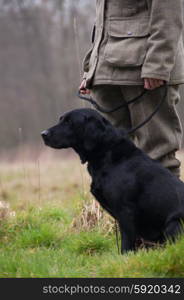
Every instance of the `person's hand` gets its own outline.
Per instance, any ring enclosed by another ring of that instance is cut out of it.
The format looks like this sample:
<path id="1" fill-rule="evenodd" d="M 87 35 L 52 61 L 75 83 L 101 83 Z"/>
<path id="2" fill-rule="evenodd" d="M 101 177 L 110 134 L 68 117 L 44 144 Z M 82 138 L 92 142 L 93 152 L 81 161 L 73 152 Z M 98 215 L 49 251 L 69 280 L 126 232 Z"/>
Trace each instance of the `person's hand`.
<path id="1" fill-rule="evenodd" d="M 83 79 L 79 87 L 79 91 L 80 93 L 85 95 L 86 94 L 90 94 L 90 90 L 86 88 L 86 79 Z"/>
<path id="2" fill-rule="evenodd" d="M 164 85 L 164 81 L 159 79 L 151 78 L 144 78 L 144 88 L 148 90 L 154 90 L 156 88 L 160 87 L 160 86 Z"/>

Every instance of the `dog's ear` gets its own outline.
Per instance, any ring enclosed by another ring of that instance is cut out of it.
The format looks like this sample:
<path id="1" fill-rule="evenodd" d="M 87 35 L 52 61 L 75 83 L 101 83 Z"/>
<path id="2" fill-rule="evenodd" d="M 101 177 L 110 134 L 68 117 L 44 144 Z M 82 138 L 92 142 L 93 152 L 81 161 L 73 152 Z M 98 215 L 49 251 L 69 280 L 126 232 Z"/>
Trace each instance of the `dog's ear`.
<path id="1" fill-rule="evenodd" d="M 83 129 L 83 136 L 84 138 L 83 143 L 84 149 L 88 152 L 90 152 L 97 148 L 99 144 L 99 141 L 102 137 L 105 127 L 98 119 L 92 117 L 88 117 L 90 118 L 87 118 Z"/>
<path id="2" fill-rule="evenodd" d="M 98 153 L 101 153 L 107 150 L 112 145 L 113 141 L 116 137 L 115 134 L 115 130 L 111 124 L 106 119 L 101 116 L 89 115 L 83 115 L 83 118 L 81 118 L 76 122 L 74 127 L 75 133 L 77 137 L 78 142 L 75 146 L 74 148 L 77 153 L 78 153 L 81 159 L 82 163 L 84 163 L 89 160 L 89 158 L 93 157 L 94 158 L 100 154 Z"/>
<path id="3" fill-rule="evenodd" d="M 83 140 L 84 131 L 85 125 L 87 121 L 87 117 L 85 115 L 81 114 L 75 114 L 72 122 L 72 126 L 75 134 L 78 140 L 79 141 Z"/>
<path id="4" fill-rule="evenodd" d="M 112 138 L 112 127 L 108 121 L 104 118 L 98 119 L 93 117 L 89 117 L 86 122 L 85 124 L 84 133 L 84 147 L 86 151 L 91 151 L 89 152 L 96 150 L 101 150 L 102 147 L 106 147 L 108 143 Z"/>

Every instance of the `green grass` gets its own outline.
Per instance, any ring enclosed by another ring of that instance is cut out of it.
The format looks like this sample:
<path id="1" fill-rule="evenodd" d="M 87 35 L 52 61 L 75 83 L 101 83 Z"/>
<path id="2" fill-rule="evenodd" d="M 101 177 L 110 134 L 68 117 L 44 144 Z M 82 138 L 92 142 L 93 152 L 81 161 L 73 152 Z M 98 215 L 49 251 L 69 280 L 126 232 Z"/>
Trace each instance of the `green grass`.
<path id="1" fill-rule="evenodd" d="M 175 244 L 168 244 L 164 247 L 150 250 L 140 250 L 135 253 L 130 253 L 122 256 L 117 253 L 115 234 L 111 231 L 106 233 L 101 223 L 97 224 L 90 229 L 80 228 L 74 228 L 72 220 L 80 218 L 82 203 L 85 198 L 87 202 L 91 197 L 87 191 L 89 183 L 86 173 L 83 171 L 82 178 L 78 173 L 78 163 L 75 161 L 68 161 L 61 164 L 51 164 L 40 170 L 40 179 L 39 184 L 35 177 L 36 172 L 33 165 L 27 165 L 26 170 L 27 174 L 25 178 L 19 165 L 15 167 L 4 166 L 1 171 L 1 186 L 0 199 L 10 204 L 10 210 L 15 211 L 15 216 L 7 216 L 0 219 L 0 277 L 113 277 L 184 277 L 184 237 L 180 238 Z M 72 168 L 72 179 L 69 175 Z"/>

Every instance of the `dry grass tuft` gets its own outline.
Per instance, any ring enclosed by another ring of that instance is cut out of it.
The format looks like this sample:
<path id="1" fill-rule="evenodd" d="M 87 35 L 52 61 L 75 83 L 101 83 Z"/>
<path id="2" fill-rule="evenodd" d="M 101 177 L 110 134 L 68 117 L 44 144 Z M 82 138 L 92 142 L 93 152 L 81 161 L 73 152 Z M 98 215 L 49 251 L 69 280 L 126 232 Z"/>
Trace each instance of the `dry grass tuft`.
<path id="1" fill-rule="evenodd" d="M 3 201 L 0 201 L 0 221 L 8 218 L 11 217 L 15 216 L 15 212 L 10 210 L 10 206 L 7 202 Z"/>
<path id="2" fill-rule="evenodd" d="M 93 198 L 91 202 L 91 200 L 87 202 L 85 200 L 83 203 L 82 210 L 80 215 L 75 217 L 72 223 L 72 228 L 77 231 L 89 231 L 95 228 L 97 228 L 108 234 L 114 230 L 114 221 L 100 206 Z"/>

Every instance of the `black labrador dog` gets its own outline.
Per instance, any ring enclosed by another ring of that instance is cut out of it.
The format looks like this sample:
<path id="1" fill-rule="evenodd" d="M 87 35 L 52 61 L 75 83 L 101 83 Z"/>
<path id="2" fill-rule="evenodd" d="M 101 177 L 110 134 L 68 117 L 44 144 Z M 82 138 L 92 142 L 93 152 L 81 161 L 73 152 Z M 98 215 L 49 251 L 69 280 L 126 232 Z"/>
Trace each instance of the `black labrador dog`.
<path id="1" fill-rule="evenodd" d="M 82 163 L 88 162 L 88 171 L 92 178 L 91 189 L 92 193 L 104 209 L 118 221 L 121 234 L 121 247 L 122 253 L 131 250 L 135 250 L 136 240 L 141 238 L 149 241 L 162 243 L 167 239 L 174 240 L 183 230 L 182 223 L 184 219 L 184 183 L 174 176 L 170 171 L 165 168 L 158 162 L 149 158 L 144 152 L 137 148 L 124 131 L 115 128 L 109 122 L 93 109 L 77 109 L 64 114 L 57 125 L 49 129 L 42 132 L 42 136 L 46 145 L 58 149 L 67 148 L 72 147 L 80 156 Z"/>

